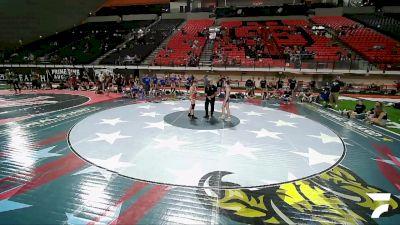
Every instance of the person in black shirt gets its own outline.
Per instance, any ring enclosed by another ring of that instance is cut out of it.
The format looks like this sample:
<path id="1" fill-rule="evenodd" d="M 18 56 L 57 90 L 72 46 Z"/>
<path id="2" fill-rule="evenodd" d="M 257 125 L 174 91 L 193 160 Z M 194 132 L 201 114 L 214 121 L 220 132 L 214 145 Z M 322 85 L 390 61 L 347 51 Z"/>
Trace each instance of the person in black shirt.
<path id="1" fill-rule="evenodd" d="M 314 90 L 316 86 L 316 82 L 317 81 L 313 80 L 308 84 L 310 85 L 310 89 L 313 90 Z"/>
<path id="2" fill-rule="evenodd" d="M 363 102 L 362 100 L 358 100 L 354 110 L 344 111 L 341 112 L 342 116 L 344 114 L 349 118 L 365 119 L 365 115 L 366 107 Z"/>
<path id="3" fill-rule="evenodd" d="M 217 87 L 218 95 L 222 94 L 221 93 L 222 87 L 225 79 L 220 75 L 220 77 L 218 81 L 217 82 Z"/>
<path id="4" fill-rule="evenodd" d="M 279 77 L 279 80 L 277 82 L 277 89 L 282 89 L 283 87 L 283 82 Z"/>
<path id="5" fill-rule="evenodd" d="M 342 82 L 338 79 L 340 79 L 339 77 L 333 81 L 332 82 L 330 86 L 331 90 L 330 88 L 331 95 L 330 93 L 330 106 L 333 107 L 337 108 L 338 101 L 339 97 L 339 93 Z"/>
<path id="6" fill-rule="evenodd" d="M 288 80 L 289 86 L 291 91 L 294 92 L 294 90 L 296 87 L 297 81 L 293 78 Z"/>
<path id="7" fill-rule="evenodd" d="M 267 81 L 264 79 L 260 81 L 260 85 L 262 94 L 262 100 L 265 100 L 266 99 L 268 95 L 267 90 Z"/>
<path id="8" fill-rule="evenodd" d="M 209 116 L 209 112 L 208 107 L 209 109 L 209 104 L 211 104 L 211 111 L 210 116 L 213 117 L 215 102 L 215 98 L 217 94 L 217 87 L 214 85 L 213 84 L 211 80 L 208 80 L 208 84 L 206 85 L 205 92 L 206 96 L 205 103 L 205 110 L 206 116 L 205 114 L 204 118 L 210 118 Z"/>

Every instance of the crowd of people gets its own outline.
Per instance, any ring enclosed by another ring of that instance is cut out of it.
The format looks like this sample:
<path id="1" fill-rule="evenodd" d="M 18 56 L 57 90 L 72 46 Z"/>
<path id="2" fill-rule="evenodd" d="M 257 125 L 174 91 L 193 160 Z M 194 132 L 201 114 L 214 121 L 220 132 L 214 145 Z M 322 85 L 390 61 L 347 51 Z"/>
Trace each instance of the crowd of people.
<path id="1" fill-rule="evenodd" d="M 96 75 L 92 79 L 86 71 L 79 75 L 71 73 L 66 80 L 62 80 L 55 85 L 49 80 L 43 80 L 39 73 L 33 73 L 29 82 L 22 81 L 19 75 L 9 70 L 6 70 L 5 77 L 7 81 L 8 88 L 15 91 L 15 94 L 20 94 L 22 89 L 33 90 L 58 88 L 56 89 L 89 90 L 94 91 L 99 94 L 119 93 L 134 99 L 144 99 L 150 97 L 166 97 L 167 95 L 187 97 L 192 100 L 196 100 L 198 91 L 197 92 L 198 82 L 193 75 L 169 74 L 163 76 L 151 75 L 147 74 L 141 77 L 130 75 L 113 74 L 110 72 L 102 72 Z M 259 78 L 257 83 L 254 78 L 247 79 L 244 83 L 245 93 L 241 95 L 241 91 L 231 92 L 231 85 L 233 81 L 228 77 L 221 75 L 215 82 L 206 75 L 205 75 L 202 82 L 206 99 L 206 112 L 205 117 L 213 116 L 215 99 L 217 96 L 229 103 L 230 98 L 243 98 L 252 99 L 257 98 L 256 93 L 260 93 L 261 100 L 277 100 L 284 104 L 289 104 L 293 101 L 297 100 L 301 102 L 315 102 L 325 107 L 330 108 L 337 109 L 339 101 L 339 94 L 345 85 L 338 76 L 334 79 L 318 89 L 315 81 L 308 82 L 308 85 L 303 85 L 302 81 L 298 82 L 293 76 L 286 81 L 281 78 L 273 79 L 268 81 L 264 78 Z M 365 120 L 369 123 L 385 126 L 388 116 L 384 109 L 384 104 L 380 102 L 376 104 L 374 108 L 368 111 L 360 99 L 354 109 L 341 110 L 341 114 L 349 118 Z M 224 109 L 227 111 L 226 119 L 230 121 L 229 111 L 229 107 Z M 190 118 L 194 118 L 194 110 L 189 114 Z M 208 110 L 209 104 L 211 107 L 211 114 Z M 321 90 L 318 95 L 316 90 Z M 238 85 L 239 90 L 241 85 Z"/>

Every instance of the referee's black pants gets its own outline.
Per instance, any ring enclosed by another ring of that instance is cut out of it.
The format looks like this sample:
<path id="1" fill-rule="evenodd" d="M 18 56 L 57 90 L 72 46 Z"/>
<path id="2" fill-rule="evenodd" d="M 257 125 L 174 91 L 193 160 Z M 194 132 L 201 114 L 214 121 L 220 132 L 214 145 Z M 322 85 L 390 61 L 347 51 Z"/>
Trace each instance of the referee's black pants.
<path id="1" fill-rule="evenodd" d="M 209 104 L 211 104 L 211 116 L 213 116 L 214 110 L 215 101 L 215 97 L 210 100 L 206 97 L 205 106 L 206 117 L 207 116 L 209 116 L 208 113 Z"/>

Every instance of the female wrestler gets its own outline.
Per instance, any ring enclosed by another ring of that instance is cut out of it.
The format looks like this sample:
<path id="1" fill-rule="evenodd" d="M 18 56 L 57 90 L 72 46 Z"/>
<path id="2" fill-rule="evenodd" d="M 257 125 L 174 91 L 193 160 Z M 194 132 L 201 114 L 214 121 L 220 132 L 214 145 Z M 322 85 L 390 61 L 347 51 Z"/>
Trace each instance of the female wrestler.
<path id="1" fill-rule="evenodd" d="M 189 109 L 189 113 L 188 116 L 192 119 L 198 119 L 194 115 L 195 104 L 197 95 L 197 81 L 194 80 L 189 90 L 189 96 L 191 104 Z"/>
<path id="2" fill-rule="evenodd" d="M 228 121 L 228 122 L 231 121 L 231 117 L 229 105 L 230 97 L 231 88 L 230 86 L 230 82 L 229 80 L 225 80 L 224 85 L 225 93 L 225 97 L 222 106 L 222 114 L 220 118 L 223 120 Z M 225 116 L 225 109 L 227 113 L 227 116 Z"/>

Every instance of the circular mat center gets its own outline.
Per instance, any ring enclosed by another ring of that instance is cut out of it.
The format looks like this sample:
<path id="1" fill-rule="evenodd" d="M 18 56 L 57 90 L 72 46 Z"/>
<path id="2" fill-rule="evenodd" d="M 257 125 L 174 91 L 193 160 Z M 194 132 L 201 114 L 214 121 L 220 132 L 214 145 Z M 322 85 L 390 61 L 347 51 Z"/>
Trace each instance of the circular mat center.
<path id="1" fill-rule="evenodd" d="M 265 107 L 248 104 L 234 103 L 230 105 L 232 117 L 231 122 L 226 122 L 219 119 L 221 111 L 221 102 L 215 102 L 214 119 L 208 120 L 204 118 L 205 112 L 201 110 L 205 105 L 200 101 L 196 103 L 197 109 L 195 113 L 197 120 L 189 119 L 187 112 L 190 101 L 167 101 L 159 103 L 144 103 L 128 105 L 105 110 L 91 115 L 76 124 L 69 133 L 69 142 L 73 151 L 85 160 L 97 166 L 96 172 L 109 179 L 111 172 L 134 179 L 156 183 L 181 186 L 200 187 L 206 186 L 219 188 L 254 187 L 279 184 L 307 178 L 324 172 L 336 166 L 344 157 L 345 149 L 342 140 L 330 129 L 308 118 L 276 109 L 276 105 L 270 104 Z"/>
<path id="2" fill-rule="evenodd" d="M 215 111 L 213 117 L 204 118 L 204 111 L 195 110 L 195 115 L 198 119 L 191 119 L 188 115 L 188 111 L 182 111 L 174 112 L 164 116 L 164 121 L 170 125 L 187 129 L 198 130 L 216 130 L 230 128 L 237 126 L 241 121 L 235 116 L 231 116 L 231 120 L 229 121 L 224 120 L 220 119 L 221 113 Z"/>

